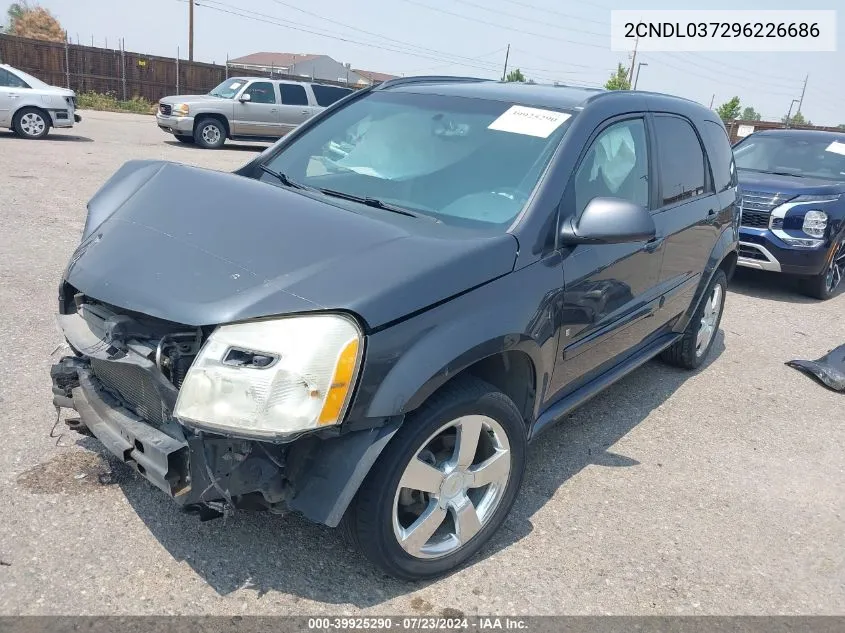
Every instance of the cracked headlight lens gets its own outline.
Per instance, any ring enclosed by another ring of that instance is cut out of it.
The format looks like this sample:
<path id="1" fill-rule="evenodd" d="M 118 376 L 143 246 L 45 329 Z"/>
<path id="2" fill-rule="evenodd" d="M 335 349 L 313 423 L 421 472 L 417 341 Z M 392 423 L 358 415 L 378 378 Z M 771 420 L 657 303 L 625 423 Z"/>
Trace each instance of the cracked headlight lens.
<path id="1" fill-rule="evenodd" d="M 362 358 L 363 340 L 359 327 L 350 317 L 334 314 L 318 314 L 256 321 L 220 326 L 210 336 L 190 368 L 179 392 L 174 415 L 187 425 L 235 435 L 274 438 L 341 423 L 348 406 Z"/>
<path id="2" fill-rule="evenodd" d="M 825 212 L 818 210 L 811 210 L 805 213 L 802 229 L 806 234 L 816 238 L 823 238 L 827 225 L 828 217 Z"/>

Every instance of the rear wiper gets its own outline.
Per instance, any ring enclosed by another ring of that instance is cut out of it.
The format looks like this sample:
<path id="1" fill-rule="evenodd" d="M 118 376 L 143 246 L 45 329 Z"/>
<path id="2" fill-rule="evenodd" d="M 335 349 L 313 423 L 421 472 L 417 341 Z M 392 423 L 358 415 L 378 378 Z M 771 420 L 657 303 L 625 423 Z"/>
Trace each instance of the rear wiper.
<path id="1" fill-rule="evenodd" d="M 286 187 L 313 191 L 314 189 L 303 184 L 294 181 L 287 177 L 284 173 L 276 171 L 262 164 L 258 167 L 264 172 L 273 176 L 278 180 Z"/>
<path id="2" fill-rule="evenodd" d="M 321 188 L 319 191 L 326 195 L 356 202 L 372 207 L 389 211 L 411 217 L 419 218 L 422 217 L 418 214 L 398 206 L 392 205 L 375 198 L 358 196 L 351 194 L 334 190 Z"/>

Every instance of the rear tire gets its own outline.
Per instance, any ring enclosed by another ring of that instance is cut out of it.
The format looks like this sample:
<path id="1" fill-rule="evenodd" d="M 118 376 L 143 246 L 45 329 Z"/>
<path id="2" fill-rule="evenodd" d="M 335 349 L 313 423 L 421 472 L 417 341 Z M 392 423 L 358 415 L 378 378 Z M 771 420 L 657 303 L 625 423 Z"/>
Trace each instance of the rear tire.
<path id="1" fill-rule="evenodd" d="M 700 366 L 706 359 L 709 354 L 718 331 L 723 311 L 727 286 L 727 278 L 725 272 L 719 268 L 714 275 L 697 309 L 688 324 L 681 339 L 662 352 L 661 359 L 668 364 L 687 369 L 694 369 Z"/>
<path id="2" fill-rule="evenodd" d="M 526 426 L 514 402 L 490 385 L 474 377 L 465 377 L 447 385 L 406 419 L 362 484 L 342 523 L 345 540 L 362 551 L 369 560 L 389 575 L 404 580 L 419 580 L 439 576 L 462 564 L 481 550 L 504 521 L 513 504 L 522 481 L 526 458 Z"/>
<path id="3" fill-rule="evenodd" d="M 222 147 L 226 140 L 226 131 L 224 126 L 219 120 L 212 118 L 203 118 L 198 121 L 195 127 L 194 134 L 194 140 L 198 146 L 208 149 L 218 149 Z"/>
<path id="4" fill-rule="evenodd" d="M 31 107 L 25 107 L 16 113 L 13 119 L 13 130 L 20 137 L 28 139 L 37 140 L 46 137 L 49 132 L 51 120 L 47 113 L 37 108 Z"/>
<path id="5" fill-rule="evenodd" d="M 801 279 L 799 287 L 804 295 L 821 300 L 828 300 L 834 295 L 841 284 L 843 276 L 845 276 L 845 236 L 832 247 L 833 251 L 830 261 L 822 273 L 813 277 Z"/>

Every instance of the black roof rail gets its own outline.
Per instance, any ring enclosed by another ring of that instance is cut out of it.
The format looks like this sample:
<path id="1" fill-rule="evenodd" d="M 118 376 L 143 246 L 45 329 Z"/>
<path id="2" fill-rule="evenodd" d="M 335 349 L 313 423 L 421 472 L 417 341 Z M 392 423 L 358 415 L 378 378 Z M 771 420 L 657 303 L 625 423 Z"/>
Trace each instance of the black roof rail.
<path id="1" fill-rule="evenodd" d="M 393 87 L 400 85 L 404 85 L 433 82 L 439 83 L 448 82 L 456 83 L 483 82 L 496 81 L 493 80 L 475 77 L 441 76 L 434 75 L 430 76 L 416 76 L 396 78 L 381 83 L 374 87 L 376 90 Z"/>

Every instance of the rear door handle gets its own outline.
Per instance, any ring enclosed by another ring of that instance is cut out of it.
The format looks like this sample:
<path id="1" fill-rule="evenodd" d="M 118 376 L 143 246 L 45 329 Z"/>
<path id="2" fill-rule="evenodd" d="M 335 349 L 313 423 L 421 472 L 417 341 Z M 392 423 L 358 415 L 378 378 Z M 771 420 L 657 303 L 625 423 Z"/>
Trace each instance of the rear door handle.
<path id="1" fill-rule="evenodd" d="M 715 209 L 709 209 L 708 212 L 708 216 L 712 216 L 716 214 L 716 213 Z"/>
<path id="2" fill-rule="evenodd" d="M 661 237 L 657 238 L 653 238 L 646 243 L 643 249 L 648 252 L 653 252 L 657 250 L 664 242 L 665 238 Z"/>

